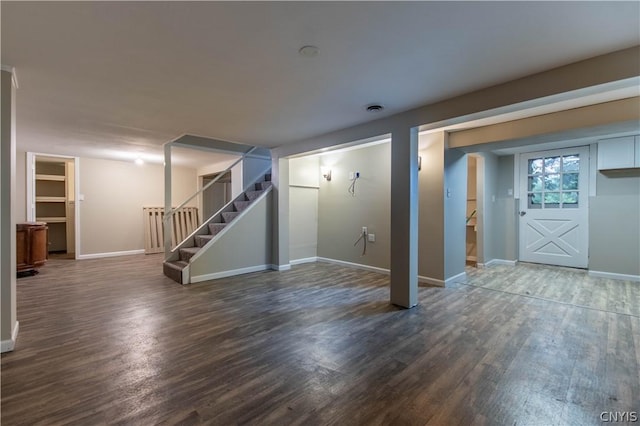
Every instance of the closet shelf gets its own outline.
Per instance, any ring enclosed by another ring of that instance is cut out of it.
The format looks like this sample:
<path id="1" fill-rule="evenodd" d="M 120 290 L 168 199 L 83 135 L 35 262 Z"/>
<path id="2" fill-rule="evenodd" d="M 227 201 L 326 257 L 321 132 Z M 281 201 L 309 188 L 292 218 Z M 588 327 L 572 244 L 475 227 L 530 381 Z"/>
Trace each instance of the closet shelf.
<path id="1" fill-rule="evenodd" d="M 66 217 L 37 217 L 36 220 L 37 222 L 56 223 L 66 223 L 67 221 Z"/>
<path id="2" fill-rule="evenodd" d="M 66 202 L 66 197 L 62 196 L 63 197 L 49 196 L 36 196 L 36 202 Z"/>
<path id="3" fill-rule="evenodd" d="M 66 181 L 66 177 L 63 175 L 54 175 L 40 174 L 36 174 L 36 180 L 49 181 Z"/>

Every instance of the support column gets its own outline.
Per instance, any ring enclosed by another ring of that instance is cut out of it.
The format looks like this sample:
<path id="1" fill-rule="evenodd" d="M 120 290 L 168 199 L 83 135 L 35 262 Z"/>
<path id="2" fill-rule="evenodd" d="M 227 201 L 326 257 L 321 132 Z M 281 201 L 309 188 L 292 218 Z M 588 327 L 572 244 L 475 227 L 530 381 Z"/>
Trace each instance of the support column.
<path id="1" fill-rule="evenodd" d="M 418 280 L 418 128 L 403 128 L 392 131 L 391 154 L 391 251 L 390 258 L 391 274 L 390 297 L 391 303 L 406 308 L 414 307 L 417 303 Z"/>
<path id="2" fill-rule="evenodd" d="M 18 329 L 16 297 L 16 221 L 13 209 L 15 202 L 16 174 L 16 143 L 15 110 L 16 103 L 15 92 L 17 85 L 13 69 L 2 66 L 0 88 L 1 95 L 0 116 L 1 139 L 0 144 L 0 301 L 0 337 L 1 341 L 0 352 L 13 351 L 17 337 Z"/>
<path id="3" fill-rule="evenodd" d="M 273 203 L 273 215 L 274 219 L 273 223 L 272 246 L 272 268 L 278 270 L 286 270 L 290 269 L 289 248 L 289 160 L 285 158 L 281 158 L 273 157 L 272 163 Z"/>
<path id="4" fill-rule="evenodd" d="M 171 143 L 166 143 L 164 146 L 164 201 L 165 199 L 164 210 L 165 214 L 163 222 L 164 242 L 164 249 L 165 259 L 167 259 L 171 251 L 172 233 L 172 224 L 173 218 L 168 217 L 172 207 L 172 178 L 171 155 Z"/>

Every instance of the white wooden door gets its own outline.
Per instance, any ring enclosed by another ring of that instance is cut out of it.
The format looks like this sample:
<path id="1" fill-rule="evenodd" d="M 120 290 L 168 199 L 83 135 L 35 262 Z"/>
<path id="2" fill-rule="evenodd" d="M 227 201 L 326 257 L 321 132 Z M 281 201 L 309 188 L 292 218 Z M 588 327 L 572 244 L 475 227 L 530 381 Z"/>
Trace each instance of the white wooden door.
<path id="1" fill-rule="evenodd" d="M 521 261 L 580 268 L 586 268 L 588 264 L 588 213 L 589 151 L 588 147 L 575 148 L 522 154 L 520 158 L 520 190 L 519 257 Z"/>

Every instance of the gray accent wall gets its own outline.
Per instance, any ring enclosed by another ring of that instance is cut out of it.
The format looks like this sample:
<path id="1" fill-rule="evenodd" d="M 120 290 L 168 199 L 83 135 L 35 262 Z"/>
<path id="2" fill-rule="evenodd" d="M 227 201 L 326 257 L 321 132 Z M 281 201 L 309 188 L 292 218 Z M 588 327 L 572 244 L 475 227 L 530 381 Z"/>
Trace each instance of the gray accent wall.
<path id="1" fill-rule="evenodd" d="M 418 230 L 420 237 L 418 243 L 418 276 L 445 281 L 444 258 L 444 211 L 444 138 L 442 133 L 420 135 L 420 145 L 419 154 L 422 159 L 422 166 L 419 172 L 419 219 Z"/>
<path id="2" fill-rule="evenodd" d="M 495 190 L 496 200 L 494 204 L 492 226 L 495 233 L 489 237 L 492 241 L 491 247 L 493 254 L 493 258 L 484 257 L 485 262 L 495 259 L 514 261 L 518 259 L 517 248 L 518 240 L 516 207 L 518 202 L 514 197 L 514 155 L 497 157 L 497 176 Z"/>
<path id="3" fill-rule="evenodd" d="M 477 181 L 477 203 L 478 209 L 477 216 L 477 223 L 481 225 L 477 228 L 478 254 L 478 263 L 485 263 L 490 260 L 497 258 L 493 241 L 497 235 L 495 219 L 497 207 L 498 163 L 498 158 L 495 154 L 489 153 L 478 154 L 477 163 L 478 180 Z"/>
<path id="4" fill-rule="evenodd" d="M 596 271 L 640 276 L 640 169 L 633 170 L 597 173 L 596 184 L 596 196 L 589 199 L 589 270 Z"/>
<path id="5" fill-rule="evenodd" d="M 318 205 L 318 256 L 348 262 L 388 269 L 390 265 L 390 233 L 391 147 L 390 143 L 384 143 L 373 146 L 323 155 L 320 158 L 320 167 L 332 170 L 332 181 L 320 179 Z M 356 247 L 354 243 L 359 237 L 363 226 L 368 227 L 368 232 L 376 235 L 376 242 L 367 242 L 367 254 L 362 256 L 363 244 L 362 240 Z M 351 183 L 347 173 L 360 171 L 360 176 L 355 185 L 355 196 L 351 195 L 348 190 Z"/>
<path id="6" fill-rule="evenodd" d="M 444 209 L 444 234 L 445 266 L 444 273 L 445 281 L 464 272 L 466 260 L 466 231 L 465 218 L 467 198 L 467 158 L 464 152 L 454 149 L 445 149 L 444 154 L 444 167 L 445 173 L 444 184 L 445 188 Z"/>

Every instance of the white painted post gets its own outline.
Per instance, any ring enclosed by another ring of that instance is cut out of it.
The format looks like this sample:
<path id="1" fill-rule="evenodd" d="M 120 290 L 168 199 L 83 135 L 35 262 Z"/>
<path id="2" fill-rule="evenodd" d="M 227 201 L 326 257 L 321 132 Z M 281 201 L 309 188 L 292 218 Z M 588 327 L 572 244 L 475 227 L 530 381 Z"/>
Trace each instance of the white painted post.
<path id="1" fill-rule="evenodd" d="M 164 208 L 164 218 L 163 222 L 164 240 L 164 248 L 165 260 L 168 259 L 171 251 L 172 231 L 172 219 L 171 215 L 172 201 L 172 194 L 171 187 L 172 189 L 171 150 L 171 142 L 164 144 L 164 197 L 165 201 Z"/>

